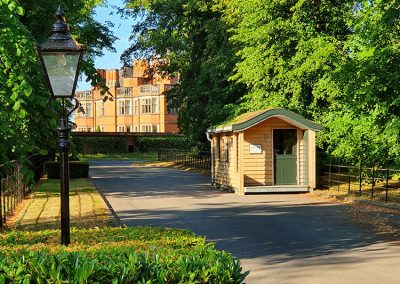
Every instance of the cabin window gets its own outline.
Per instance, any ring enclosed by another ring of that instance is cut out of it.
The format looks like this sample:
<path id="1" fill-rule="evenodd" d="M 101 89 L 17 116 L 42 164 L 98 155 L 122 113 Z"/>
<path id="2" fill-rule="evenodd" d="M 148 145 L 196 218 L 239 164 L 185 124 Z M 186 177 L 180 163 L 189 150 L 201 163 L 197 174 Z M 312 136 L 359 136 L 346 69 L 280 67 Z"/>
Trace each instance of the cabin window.
<path id="1" fill-rule="evenodd" d="M 220 137 L 218 136 L 216 136 L 216 143 L 215 148 L 216 152 L 215 154 L 217 155 L 215 155 L 218 161 L 220 158 Z"/>
<path id="2" fill-rule="evenodd" d="M 226 162 L 229 162 L 230 158 L 229 160 L 230 148 L 232 144 L 232 140 L 231 142 L 232 138 L 230 137 L 226 137 L 226 144 L 225 159 Z"/>

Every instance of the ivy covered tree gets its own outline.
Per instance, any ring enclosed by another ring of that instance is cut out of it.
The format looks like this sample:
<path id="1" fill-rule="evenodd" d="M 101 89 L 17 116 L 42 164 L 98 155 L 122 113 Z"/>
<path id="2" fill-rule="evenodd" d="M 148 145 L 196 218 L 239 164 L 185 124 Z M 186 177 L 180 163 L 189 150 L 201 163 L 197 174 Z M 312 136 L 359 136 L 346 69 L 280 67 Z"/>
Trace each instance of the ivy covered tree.
<path id="1" fill-rule="evenodd" d="M 229 25 L 222 20 L 222 13 L 223 5 L 218 2 L 203 0 L 180 0 L 174 1 L 152 0 L 143 0 L 139 1 L 126 1 L 126 13 L 139 20 L 133 27 L 133 32 L 131 37 L 133 44 L 122 56 L 128 63 L 132 56 L 148 58 L 156 56 L 162 59 L 161 70 L 166 74 L 175 75 L 179 74 L 180 82 L 167 96 L 179 106 L 179 125 L 181 132 L 187 136 L 193 143 L 205 141 L 205 132 L 207 127 L 226 120 L 231 112 L 231 107 L 244 92 L 244 85 L 231 83 L 228 79 L 237 61 L 236 52 L 229 40 Z"/>

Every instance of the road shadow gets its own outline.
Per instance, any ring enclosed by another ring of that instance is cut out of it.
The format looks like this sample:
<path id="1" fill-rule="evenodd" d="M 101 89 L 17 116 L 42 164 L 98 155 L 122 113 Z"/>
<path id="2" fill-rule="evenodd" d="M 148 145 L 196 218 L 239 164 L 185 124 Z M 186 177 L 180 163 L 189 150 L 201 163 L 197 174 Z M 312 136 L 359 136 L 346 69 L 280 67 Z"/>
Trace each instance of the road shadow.
<path id="1" fill-rule="evenodd" d="M 265 264 L 270 265 L 283 263 L 291 260 L 308 259 L 320 256 L 334 255 L 329 261 L 312 263 L 311 265 L 330 265 L 334 263 L 360 263 L 364 261 L 363 256 L 341 257 L 335 253 L 353 250 L 361 252 L 370 250 L 371 245 L 382 243 L 387 236 L 376 234 L 371 227 L 348 217 L 345 210 L 348 205 L 317 201 L 311 201 L 306 197 L 298 195 L 282 198 L 276 195 L 264 196 L 259 195 L 240 197 L 231 193 L 222 192 L 209 186 L 209 179 L 203 176 L 171 169 L 157 168 L 125 168 L 114 166 L 110 167 L 91 168 L 91 175 L 94 182 L 114 204 L 126 204 L 118 208 L 113 205 L 114 209 L 123 223 L 129 226 L 162 226 L 194 230 L 196 234 L 206 236 L 207 240 L 215 242 L 217 248 L 231 252 L 238 259 L 250 259 L 261 258 Z M 161 203 L 168 199 L 167 205 Z M 297 201 L 291 203 L 292 199 Z"/>

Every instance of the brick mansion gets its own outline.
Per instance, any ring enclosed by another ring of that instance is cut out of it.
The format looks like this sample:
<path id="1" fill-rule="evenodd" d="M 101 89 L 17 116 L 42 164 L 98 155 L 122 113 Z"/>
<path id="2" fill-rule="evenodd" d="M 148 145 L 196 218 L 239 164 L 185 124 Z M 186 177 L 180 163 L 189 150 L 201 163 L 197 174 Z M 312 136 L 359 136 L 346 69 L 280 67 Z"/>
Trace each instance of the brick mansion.
<path id="1" fill-rule="evenodd" d="M 75 131 L 125 132 L 145 132 L 178 133 L 179 131 L 177 124 L 177 110 L 169 105 L 165 92 L 171 88 L 171 86 L 177 83 L 178 78 L 163 78 L 148 61 L 141 60 L 139 61 L 134 61 L 132 67 L 124 67 L 120 69 L 98 70 L 99 75 L 105 80 L 109 93 L 101 94 L 99 86 L 94 87 L 90 90 L 84 91 L 77 91 L 76 96 L 85 112 L 74 111 L 74 120 L 77 126 Z"/>

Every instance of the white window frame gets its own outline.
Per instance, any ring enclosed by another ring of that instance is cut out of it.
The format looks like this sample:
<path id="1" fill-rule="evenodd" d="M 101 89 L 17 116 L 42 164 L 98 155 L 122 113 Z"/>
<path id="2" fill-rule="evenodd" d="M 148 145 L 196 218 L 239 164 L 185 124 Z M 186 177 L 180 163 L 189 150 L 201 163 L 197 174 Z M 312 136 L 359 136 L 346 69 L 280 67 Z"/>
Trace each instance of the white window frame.
<path id="1" fill-rule="evenodd" d="M 125 125 L 118 125 L 117 128 L 117 132 L 125 132 L 126 128 L 125 129 Z"/>
<path id="2" fill-rule="evenodd" d="M 92 102 L 88 102 L 86 103 L 85 104 L 85 111 L 86 117 L 93 117 L 93 107 Z M 90 108 L 89 107 L 90 105 Z M 89 111 L 90 110 L 90 113 Z"/>
<path id="3" fill-rule="evenodd" d="M 131 115 L 132 113 L 132 100 L 130 99 L 118 99 L 118 115 Z"/>
<path id="4" fill-rule="evenodd" d="M 143 114 L 151 114 L 151 110 L 152 102 L 151 97 L 142 97 L 144 98 L 140 98 L 140 113 Z"/>
<path id="5" fill-rule="evenodd" d="M 135 98 L 134 100 L 133 98 L 133 115 L 138 115 L 140 110 L 140 105 L 139 101 L 140 103 L 139 99 Z"/>
<path id="6" fill-rule="evenodd" d="M 141 127 L 141 132 L 152 132 L 152 124 L 142 124 Z"/>

